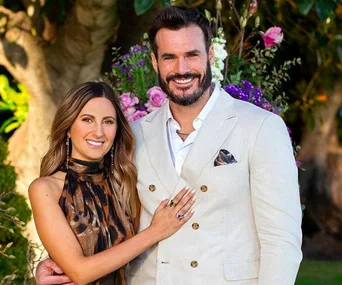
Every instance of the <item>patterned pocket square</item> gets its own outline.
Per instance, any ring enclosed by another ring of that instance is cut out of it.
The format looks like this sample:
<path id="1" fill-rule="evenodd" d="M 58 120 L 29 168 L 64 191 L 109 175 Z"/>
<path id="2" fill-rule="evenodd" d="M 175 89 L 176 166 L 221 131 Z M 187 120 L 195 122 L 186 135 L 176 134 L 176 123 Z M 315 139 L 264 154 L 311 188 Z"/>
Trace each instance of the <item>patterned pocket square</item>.
<path id="1" fill-rule="evenodd" d="M 237 162 L 233 155 L 228 151 L 224 149 L 221 149 L 219 152 L 219 153 L 214 162 L 214 166 L 218 166 L 230 164 L 234 163 L 238 163 Z"/>

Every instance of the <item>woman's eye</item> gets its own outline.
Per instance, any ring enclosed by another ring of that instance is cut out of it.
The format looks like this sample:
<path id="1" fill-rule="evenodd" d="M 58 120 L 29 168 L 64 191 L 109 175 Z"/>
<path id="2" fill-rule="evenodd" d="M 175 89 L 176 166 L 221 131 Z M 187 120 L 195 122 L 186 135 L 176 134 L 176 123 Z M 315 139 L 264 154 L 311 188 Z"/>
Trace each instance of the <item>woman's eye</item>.
<path id="1" fill-rule="evenodd" d="M 82 121 L 90 123 L 91 121 L 92 123 L 92 119 L 88 118 L 83 118 Z"/>
<path id="2" fill-rule="evenodd" d="M 107 120 L 103 122 L 106 124 L 111 124 L 109 125 L 114 124 L 114 121 L 112 120 Z"/>

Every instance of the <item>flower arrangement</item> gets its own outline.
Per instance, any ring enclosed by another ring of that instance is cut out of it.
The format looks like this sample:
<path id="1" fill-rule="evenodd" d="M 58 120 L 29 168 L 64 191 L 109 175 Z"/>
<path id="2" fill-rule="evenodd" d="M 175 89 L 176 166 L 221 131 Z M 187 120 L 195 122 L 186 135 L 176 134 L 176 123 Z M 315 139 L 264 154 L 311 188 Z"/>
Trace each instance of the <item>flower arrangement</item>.
<path id="1" fill-rule="evenodd" d="M 151 51 L 148 43 L 145 38 L 141 46 L 137 45 L 131 47 L 129 52 L 120 57 L 118 48 L 113 50 L 114 60 L 112 67 L 112 73 L 110 77 L 113 83 L 113 89 L 120 94 L 122 109 L 128 121 L 132 122 L 159 108 L 165 101 L 167 97 L 165 93 L 157 85 L 157 76 L 153 68 L 150 56 Z"/>
<path id="2" fill-rule="evenodd" d="M 278 69 L 272 65 L 278 46 L 283 42 L 284 36 L 280 27 L 271 27 L 265 32 L 257 30 L 260 22 L 259 16 L 255 18 L 253 31 L 247 37 L 245 28 L 248 22 L 257 13 L 258 5 L 257 0 L 251 0 L 240 17 L 232 1 L 228 1 L 231 9 L 238 20 L 238 25 L 234 24 L 238 28 L 239 34 L 237 45 L 231 49 L 236 52 L 228 53 L 223 28 L 217 28 L 216 35 L 212 40 L 215 54 L 214 62 L 212 66 L 213 81 L 219 84 L 232 96 L 238 99 L 246 101 L 264 109 L 281 115 L 287 108 L 286 96 L 281 90 L 281 84 L 289 79 L 288 70 L 295 65 L 300 63 L 300 59 L 295 59 L 291 61 L 285 61 Z M 150 57 L 151 50 L 146 35 L 141 46 L 133 46 L 128 53 L 120 57 L 118 49 L 114 49 L 114 62 L 112 66 L 112 79 L 115 91 L 121 94 L 121 105 L 124 113 L 130 122 L 134 121 L 159 108 L 165 101 L 167 97 L 158 85 L 157 76 L 153 69 Z M 260 37 L 256 45 L 252 48 L 247 42 L 253 37 Z M 220 1 L 217 1 L 217 12 L 220 13 Z M 218 16 L 210 20 L 217 23 Z M 248 50 L 244 52 L 244 46 L 248 46 Z"/>

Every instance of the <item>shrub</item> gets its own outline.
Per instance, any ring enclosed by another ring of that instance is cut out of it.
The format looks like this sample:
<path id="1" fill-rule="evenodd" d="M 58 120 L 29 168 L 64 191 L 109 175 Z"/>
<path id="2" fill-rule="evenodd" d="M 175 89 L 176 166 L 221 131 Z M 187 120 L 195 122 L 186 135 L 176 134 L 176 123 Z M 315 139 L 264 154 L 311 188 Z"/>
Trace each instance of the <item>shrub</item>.
<path id="1" fill-rule="evenodd" d="M 24 284 L 24 277 L 27 270 L 27 265 L 26 256 L 28 245 L 28 240 L 23 235 L 24 225 L 30 220 L 31 212 L 26 202 L 26 198 L 15 191 L 16 174 L 13 167 L 5 162 L 8 154 L 7 144 L 0 138 L 0 265 L 0 280 L 4 280 L 6 276 L 15 274 L 15 278 L 11 284 Z"/>

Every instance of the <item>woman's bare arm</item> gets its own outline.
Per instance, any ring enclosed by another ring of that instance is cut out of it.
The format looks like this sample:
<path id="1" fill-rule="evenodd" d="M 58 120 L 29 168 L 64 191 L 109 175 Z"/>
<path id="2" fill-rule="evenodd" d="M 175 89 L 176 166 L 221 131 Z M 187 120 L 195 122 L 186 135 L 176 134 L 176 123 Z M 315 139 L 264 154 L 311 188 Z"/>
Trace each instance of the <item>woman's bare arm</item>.
<path id="1" fill-rule="evenodd" d="M 194 194 L 186 189 L 184 189 L 173 199 L 180 202 L 174 207 L 169 207 L 167 200 L 163 201 L 156 211 L 150 226 L 135 236 L 124 242 L 111 248 L 86 258 L 83 254 L 82 249 L 75 235 L 70 227 L 58 202 L 59 196 L 52 189 L 51 180 L 44 178 L 40 178 L 33 182 L 29 189 L 29 197 L 31 202 L 34 219 L 38 233 L 43 244 L 51 257 L 70 278 L 78 285 L 86 284 L 93 281 L 114 271 L 123 266 L 153 245 L 171 235 L 175 232 L 185 223 L 191 218 L 192 214 L 189 210 L 194 203 L 193 198 Z M 183 220 L 179 221 L 176 217 L 177 212 L 182 214 L 188 213 Z"/>

